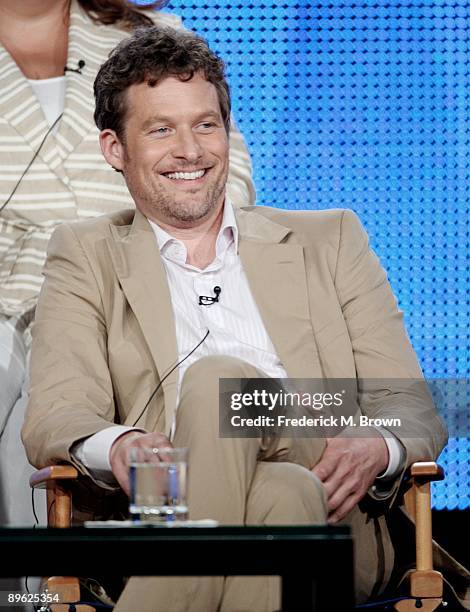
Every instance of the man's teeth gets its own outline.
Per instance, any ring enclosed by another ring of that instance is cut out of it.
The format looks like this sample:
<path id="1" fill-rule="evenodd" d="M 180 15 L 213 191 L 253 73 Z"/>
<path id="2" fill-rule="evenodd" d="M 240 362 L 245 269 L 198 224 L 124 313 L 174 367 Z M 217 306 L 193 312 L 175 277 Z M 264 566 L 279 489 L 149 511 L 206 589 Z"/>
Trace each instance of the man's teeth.
<path id="1" fill-rule="evenodd" d="M 205 169 L 193 172 L 179 172 L 167 173 L 166 176 L 171 179 L 176 179 L 181 180 L 179 179 L 188 180 L 192 180 L 200 178 L 205 175 Z"/>

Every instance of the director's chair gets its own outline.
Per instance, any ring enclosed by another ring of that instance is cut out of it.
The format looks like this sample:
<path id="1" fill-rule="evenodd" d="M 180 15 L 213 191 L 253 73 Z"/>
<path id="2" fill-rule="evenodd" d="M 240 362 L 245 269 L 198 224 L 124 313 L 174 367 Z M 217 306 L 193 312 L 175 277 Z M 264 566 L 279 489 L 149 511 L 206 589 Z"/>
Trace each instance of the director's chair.
<path id="1" fill-rule="evenodd" d="M 415 524 L 416 567 L 406 574 L 406 595 L 399 601 L 388 604 L 384 603 L 383 610 L 395 610 L 399 612 L 433 612 L 440 607 L 444 611 L 443 591 L 444 581 L 441 573 L 433 569 L 431 503 L 430 482 L 444 479 L 443 469 L 434 462 L 419 462 L 412 465 L 409 471 L 408 489 L 404 495 L 406 509 Z M 71 526 L 72 508 L 71 481 L 78 479 L 78 471 L 72 465 L 53 465 L 35 472 L 30 479 L 31 488 L 47 488 L 47 506 L 48 526 L 54 528 L 67 528 Z M 80 601 L 80 583 L 77 577 L 48 577 L 46 583 L 48 590 L 60 594 L 64 601 Z M 68 612 L 68 605 L 56 604 L 51 607 L 52 612 Z M 94 607 L 79 604 L 75 608 L 77 612 L 93 612 Z M 374 606 L 375 610 L 381 609 Z"/>

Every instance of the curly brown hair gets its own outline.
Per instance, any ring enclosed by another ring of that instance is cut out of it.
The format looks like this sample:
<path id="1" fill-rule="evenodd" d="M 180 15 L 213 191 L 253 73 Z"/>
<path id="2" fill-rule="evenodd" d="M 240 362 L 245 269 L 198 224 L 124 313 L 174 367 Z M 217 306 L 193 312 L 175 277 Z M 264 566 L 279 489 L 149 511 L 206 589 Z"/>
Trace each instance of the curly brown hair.
<path id="1" fill-rule="evenodd" d="M 144 6 L 138 6 L 126 0 L 78 0 L 82 7 L 94 21 L 107 25 L 115 24 L 119 22 L 127 29 L 131 30 L 139 26 L 148 26 L 153 25 L 151 18 L 142 11 L 152 9 L 161 9 L 167 4 L 167 0 L 154 1 Z"/>
<path id="2" fill-rule="evenodd" d="M 94 119 L 99 130 L 110 129 L 115 131 L 119 139 L 123 141 L 125 136 L 124 123 L 126 112 L 126 91 L 130 86 L 145 82 L 152 88 L 168 76 L 175 76 L 184 81 L 189 81 L 197 72 L 202 72 L 206 80 L 214 85 L 217 92 L 221 113 L 227 133 L 230 128 L 230 110 L 231 104 L 229 87 L 225 78 L 223 61 L 211 51 L 206 41 L 194 33 L 167 27 L 154 26 L 137 29 L 132 36 L 120 42 L 100 69 L 94 82 L 95 108 Z"/>

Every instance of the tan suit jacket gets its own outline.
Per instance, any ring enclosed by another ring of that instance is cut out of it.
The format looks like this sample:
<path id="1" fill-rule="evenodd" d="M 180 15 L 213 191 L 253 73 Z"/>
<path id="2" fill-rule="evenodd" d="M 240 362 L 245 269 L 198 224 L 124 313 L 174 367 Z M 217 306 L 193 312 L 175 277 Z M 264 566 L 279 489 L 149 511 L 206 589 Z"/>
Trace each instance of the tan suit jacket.
<path id="1" fill-rule="evenodd" d="M 22 434 L 30 462 L 38 467 L 70 460 L 85 474 L 86 470 L 70 453 L 74 443 L 116 423 L 133 425 L 162 376 L 177 362 L 175 324 L 164 266 L 149 222 L 137 211 L 125 210 L 120 213 L 59 227 L 52 237 L 33 331 L 30 400 Z M 303 378 L 421 379 L 422 375 L 385 274 L 376 256 L 369 249 L 367 236 L 356 216 L 349 210 L 309 211 L 288 211 L 255 206 L 235 210 L 239 232 L 239 252 L 252 291 L 268 333 L 289 376 Z M 429 410 L 429 399 L 413 392 L 413 385 L 387 391 L 382 379 L 378 387 L 362 395 L 361 410 L 370 416 L 399 416 L 403 426 L 395 431 L 407 451 L 406 465 L 416 460 L 436 458 L 446 441 L 446 433 L 437 415 Z M 359 543 L 355 553 L 364 569 L 363 583 L 369 585 L 362 597 L 388 581 L 393 564 L 393 553 L 383 512 L 355 509 L 350 518 Z M 167 378 L 138 425 L 150 430 L 169 431 L 176 406 L 176 371 Z M 108 495 L 88 482 L 80 501 L 81 518 L 92 510 L 96 517 L 106 515 L 95 507 Z M 386 495 L 385 507 L 391 504 L 399 479 Z M 117 503 L 108 499 L 111 512 Z M 384 507 L 377 499 L 371 504 Z M 370 545 L 377 537 L 380 545 Z"/>
<path id="2" fill-rule="evenodd" d="M 116 214 L 58 227 L 50 243 L 45 279 L 36 315 L 31 366 L 31 397 L 23 435 L 31 463 L 39 467 L 58 461 L 71 460 L 70 448 L 74 442 L 116 423 L 133 424 L 161 377 L 177 362 L 175 324 L 165 271 L 151 226 L 138 211 L 126 210 Z M 303 378 L 421 379 L 422 374 L 404 328 L 401 316 L 381 265 L 368 246 L 367 235 L 351 210 L 287 211 L 257 206 L 235 210 L 240 233 L 239 252 L 253 293 L 269 335 L 289 376 Z M 429 419 L 429 403 L 405 389 L 401 392 L 368 394 L 362 398 L 361 409 L 372 416 L 399 416 L 403 427 L 394 431 L 407 450 L 407 464 L 418 459 L 435 459 L 447 440 L 439 418 Z M 138 425 L 150 430 L 169 431 L 175 409 L 177 372 L 168 377 Z"/>

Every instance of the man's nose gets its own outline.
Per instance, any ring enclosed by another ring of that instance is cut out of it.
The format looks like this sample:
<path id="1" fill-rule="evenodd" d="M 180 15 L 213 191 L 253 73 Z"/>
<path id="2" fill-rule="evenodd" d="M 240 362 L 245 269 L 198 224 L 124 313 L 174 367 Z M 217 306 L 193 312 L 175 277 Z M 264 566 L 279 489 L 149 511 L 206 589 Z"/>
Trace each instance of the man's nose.
<path id="1" fill-rule="evenodd" d="M 202 155 L 202 148 L 197 136 L 192 130 L 182 130 L 176 134 L 176 141 L 172 152 L 174 157 L 187 159 L 187 161 L 194 162 L 198 160 Z"/>

